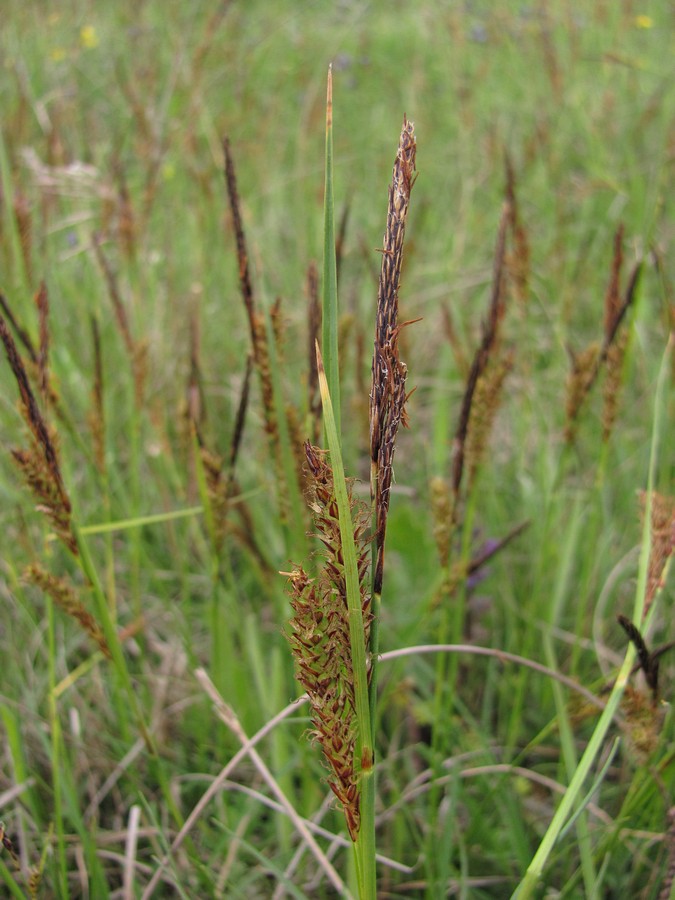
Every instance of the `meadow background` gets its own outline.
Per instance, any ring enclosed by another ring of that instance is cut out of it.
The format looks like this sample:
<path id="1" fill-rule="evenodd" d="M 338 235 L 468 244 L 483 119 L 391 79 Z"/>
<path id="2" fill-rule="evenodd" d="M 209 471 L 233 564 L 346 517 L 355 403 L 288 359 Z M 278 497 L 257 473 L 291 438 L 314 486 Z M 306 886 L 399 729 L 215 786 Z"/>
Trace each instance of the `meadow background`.
<path id="1" fill-rule="evenodd" d="M 398 436 L 380 640 L 382 651 L 445 642 L 486 646 L 542 663 L 600 696 L 622 660 L 628 640 L 615 616 L 633 614 L 642 527 L 638 494 L 647 487 L 655 421 L 664 429 L 652 469 L 655 490 L 672 494 L 672 395 L 660 411 L 654 397 L 661 367 L 672 390 L 673 360 L 664 356 L 673 322 L 674 10 L 667 0 L 580 3 L 396 2 L 63 2 L 57 6 L 4 0 L 0 36 L 0 289 L 26 339 L 13 329 L 21 353 L 40 345 L 40 316 L 33 299 L 44 280 L 50 300 L 47 417 L 58 431 L 64 482 L 111 617 L 122 631 L 123 672 L 106 660 L 89 634 L 25 573 L 31 563 L 70 583 L 84 607 L 98 615 L 81 563 L 65 550 L 24 485 L 10 450 L 29 443 L 9 365 L 0 365 L 0 662 L 0 814 L 6 833 L 0 876 L 5 896 L 141 897 L 186 816 L 241 745 L 193 674 L 203 667 L 250 737 L 300 694 L 283 630 L 290 614 L 283 573 L 308 557 L 310 527 L 296 479 L 285 479 L 265 423 L 259 379 L 254 371 L 243 432 L 235 426 L 251 346 L 223 172 L 223 138 L 228 135 L 236 168 L 256 301 L 275 335 L 272 377 L 287 448 L 310 428 L 307 267 L 322 260 L 326 70 L 333 62 L 336 214 L 343 226 L 339 269 L 343 442 L 346 469 L 367 497 L 370 363 L 387 190 L 404 112 L 416 124 L 418 178 L 412 194 L 400 298 L 402 320 L 422 318 L 400 338 L 408 374 L 410 428 Z M 382 664 L 378 729 L 378 850 L 399 866 L 378 866 L 381 897 L 508 897 L 520 882 L 591 733 L 598 710 L 549 675 L 493 657 L 413 654 Z M 597 765 L 590 804 L 555 847 L 544 873 L 542 896 L 669 897 L 675 848 L 668 812 L 673 806 L 672 652 L 662 654 L 658 705 L 638 678 Z M 284 813 L 263 801 L 271 792 L 250 757 L 242 759 L 165 868 L 152 896 L 335 896 Z M 527 250 L 526 281 L 510 280 L 502 340 L 512 356 L 484 456 L 464 497 L 449 568 L 438 561 L 444 521 L 437 490 L 451 477 L 453 440 L 469 367 L 487 311 L 509 157 Z M 625 321 L 625 355 L 612 388 L 617 417 L 604 437 L 602 376 L 579 410 L 573 439 L 566 439 L 570 362 L 602 336 L 618 225 L 623 224 L 621 294 L 635 263 L 642 261 L 641 279 Z M 344 835 L 344 821 L 329 799 L 319 754 L 305 738 L 306 709 L 299 705 L 256 748 L 298 813 Z M 233 437 L 241 440 L 231 498 L 215 508 L 195 442 L 195 427 L 227 480 Z M 648 637 L 649 647 L 672 641 L 672 579 L 657 594 Z M 349 850 L 317 837 L 345 881 L 351 879 Z M 466 566 L 522 523 L 529 525 L 473 574 Z M 151 754 L 138 729 L 140 717 L 157 745 Z"/>

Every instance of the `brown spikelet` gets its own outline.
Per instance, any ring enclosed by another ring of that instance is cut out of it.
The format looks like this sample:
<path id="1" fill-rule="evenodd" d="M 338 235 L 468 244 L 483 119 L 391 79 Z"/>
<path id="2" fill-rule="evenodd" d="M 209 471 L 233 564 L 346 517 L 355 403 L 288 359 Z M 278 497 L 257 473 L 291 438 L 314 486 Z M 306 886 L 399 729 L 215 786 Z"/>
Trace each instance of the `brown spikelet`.
<path id="1" fill-rule="evenodd" d="M 501 324 L 505 314 L 504 269 L 507 226 L 510 214 L 508 204 L 504 204 L 496 244 L 493 268 L 492 290 L 487 320 L 483 324 L 482 340 L 474 356 L 463 397 L 453 444 L 452 480 L 451 484 L 454 497 L 454 508 L 457 509 L 457 502 L 463 477 L 467 442 L 472 408 L 479 379 L 499 348 Z"/>
<path id="2" fill-rule="evenodd" d="M 43 280 L 35 297 L 35 301 L 38 312 L 39 326 L 39 349 L 37 361 L 39 391 L 44 404 L 48 403 L 49 398 L 49 329 L 48 325 L 49 311 L 49 299 L 46 285 Z"/>
<path id="3" fill-rule="evenodd" d="M 621 327 L 634 300 L 642 271 L 642 262 L 637 262 L 632 269 L 623 299 L 620 294 L 620 279 L 623 260 L 623 225 L 619 224 L 614 239 L 614 248 L 607 290 L 605 295 L 603 337 L 602 342 L 593 342 L 579 355 L 568 348 L 571 362 L 571 368 L 567 380 L 565 441 L 572 444 L 576 436 L 577 422 L 580 411 L 596 382 L 603 366 L 607 369 L 603 395 L 603 411 L 602 416 L 603 440 L 607 441 L 611 435 L 616 418 L 623 365 L 628 342 L 627 334 Z"/>
<path id="4" fill-rule="evenodd" d="M 621 307 L 620 286 L 620 279 L 623 260 L 623 252 L 622 248 L 624 231 L 624 226 L 620 222 L 614 237 L 614 250 L 609 281 L 605 297 L 604 314 L 604 328 L 605 342 L 611 342 L 612 336 Z"/>
<path id="5" fill-rule="evenodd" d="M 249 324 L 254 362 L 259 374 L 266 431 L 275 447 L 275 456 L 279 455 L 278 445 L 279 441 L 278 424 L 274 404 L 273 385 L 267 334 L 264 317 L 258 312 L 256 308 L 248 261 L 248 255 L 233 157 L 229 140 L 226 136 L 223 143 L 225 159 L 225 178 L 235 234 L 239 272 L 240 289 Z"/>
<path id="6" fill-rule="evenodd" d="M 240 395 L 230 447 L 229 465 L 230 469 L 230 479 L 234 478 L 234 473 L 242 441 L 250 391 L 250 384 L 253 367 L 253 356 L 249 354 L 246 361 L 246 367 Z"/>
<path id="7" fill-rule="evenodd" d="M 48 572 L 38 564 L 34 563 L 26 569 L 24 576 L 26 580 L 37 586 L 49 596 L 60 609 L 76 621 L 98 646 L 107 658 L 111 658 L 111 654 L 102 629 L 97 622 L 80 601 L 73 586 Z"/>
<path id="8" fill-rule="evenodd" d="M 624 328 L 608 348 L 606 354 L 606 372 L 603 387 L 602 436 L 604 442 L 608 442 L 611 436 L 618 412 L 624 360 L 629 342 L 629 332 Z"/>
<path id="9" fill-rule="evenodd" d="M 663 577 L 669 560 L 675 551 L 675 498 L 655 492 L 651 496 L 651 540 L 647 580 L 644 615 L 646 616 L 656 594 L 663 586 Z M 643 517 L 646 507 L 646 492 L 641 492 L 640 503 Z"/>
<path id="10" fill-rule="evenodd" d="M 227 515 L 229 504 L 229 480 L 223 472 L 223 458 L 209 450 L 204 446 L 200 446 L 200 452 L 201 462 L 203 467 L 208 499 L 214 549 L 218 553 L 222 547 L 227 530 Z"/>
<path id="11" fill-rule="evenodd" d="M 51 432 L 42 415 L 29 382 L 25 367 L 4 319 L 0 315 L 0 338 L 3 342 L 8 360 L 20 391 L 20 412 L 32 435 L 32 446 L 26 450 L 14 449 L 12 454 L 26 482 L 39 502 L 39 509 L 50 518 L 58 535 L 74 555 L 78 553 L 76 539 L 72 530 L 71 515 L 71 504 L 62 478 L 55 435 Z"/>
<path id="12" fill-rule="evenodd" d="M 33 227 L 29 201 L 23 193 L 17 191 L 14 196 L 13 201 L 14 213 L 22 259 L 28 283 L 33 282 L 32 247 L 33 249 Z"/>
<path id="13" fill-rule="evenodd" d="M 512 251 L 508 254 L 506 262 L 510 278 L 514 285 L 517 299 L 522 305 L 526 302 L 528 295 L 529 282 L 530 254 L 529 242 L 526 231 L 521 221 L 516 194 L 515 173 L 510 156 L 506 153 L 505 158 L 506 182 L 505 194 L 509 213 L 509 226 L 513 244 Z"/>
<path id="14" fill-rule="evenodd" d="M 513 351 L 495 359 L 490 363 L 478 379 L 471 409 L 465 452 L 468 469 L 468 478 L 469 490 L 473 484 L 478 470 L 485 453 L 490 432 L 501 402 L 504 382 L 513 365 Z"/>
<path id="15" fill-rule="evenodd" d="M 234 164 L 229 138 L 225 137 L 223 144 L 225 159 L 225 175 L 233 222 L 236 242 L 239 267 L 240 290 L 249 321 L 252 343 L 255 350 L 255 333 L 256 329 L 254 297 L 248 263 L 248 258 Z"/>
<path id="16" fill-rule="evenodd" d="M 45 514 L 52 524 L 56 533 L 73 555 L 78 555 L 77 543 L 72 530 L 70 507 L 69 502 L 64 502 L 64 494 L 45 463 L 43 454 L 36 449 L 24 450 L 14 448 L 11 452 L 13 458 L 23 477 L 24 481 L 38 501 L 37 510 Z"/>
<path id="17" fill-rule="evenodd" d="M 656 703 L 658 696 L 658 686 L 659 664 L 659 659 L 651 654 L 640 631 L 629 618 L 623 615 L 618 615 L 618 620 L 628 637 L 634 645 L 636 649 L 639 662 L 639 666 L 642 670 L 647 684 L 651 691 L 654 703 Z"/>
<path id="18" fill-rule="evenodd" d="M 407 366 L 400 359 L 398 345 L 399 333 L 406 323 L 398 324 L 398 296 L 406 222 L 411 190 L 415 177 L 416 143 L 413 124 L 404 117 L 389 195 L 387 222 L 383 242 L 381 269 L 379 281 L 376 327 L 372 368 L 372 380 L 370 403 L 371 497 L 375 507 L 377 558 L 373 582 L 375 594 L 381 593 L 384 567 L 384 547 L 392 477 L 396 435 L 400 423 L 406 424 L 405 414 Z"/>
<path id="19" fill-rule="evenodd" d="M 646 765 L 658 745 L 661 731 L 663 726 L 664 708 L 643 692 L 627 684 L 621 702 L 621 709 L 624 719 L 623 728 L 629 747 L 641 765 Z"/>
<path id="20" fill-rule="evenodd" d="M 300 420 L 297 409 L 293 405 L 288 404 L 285 409 L 285 413 L 292 454 L 294 459 L 298 485 L 302 489 L 305 482 L 305 477 L 304 473 L 305 461 L 304 444 L 306 432 L 305 433 L 304 424 Z"/>
<path id="21" fill-rule="evenodd" d="M 126 256 L 130 259 L 134 259 L 136 251 L 137 233 L 136 219 L 124 171 L 121 166 L 117 166 L 118 190 L 118 236 L 120 244 Z"/>
<path id="22" fill-rule="evenodd" d="M 337 504 L 332 471 L 322 451 L 307 442 L 305 446 L 309 484 L 307 499 L 313 514 L 317 535 L 324 548 L 323 561 L 317 578 L 311 579 L 302 567 L 296 567 L 289 575 L 288 589 L 294 614 L 290 622 L 292 632 L 288 637 L 296 663 L 296 677 L 309 696 L 313 728 L 310 736 L 320 744 L 330 772 L 329 785 L 342 806 L 351 838 L 356 841 L 360 826 L 360 790 L 356 755 L 357 730 L 347 595 Z M 369 522 L 368 511 L 354 500 L 349 484 L 348 489 L 353 518 L 358 571 L 362 597 L 362 609 L 367 642 L 371 624 L 370 597 L 366 587 L 369 561 L 367 530 Z"/>
<path id="23" fill-rule="evenodd" d="M 447 480 L 437 476 L 430 483 L 430 498 L 433 526 L 433 533 L 436 544 L 441 568 L 446 569 L 450 566 L 452 529 L 451 525 L 453 504 L 450 486 Z"/>
<path id="24" fill-rule="evenodd" d="M 583 352 L 576 354 L 568 346 L 568 352 L 571 364 L 566 383 L 566 414 L 565 439 L 568 444 L 572 444 L 576 436 L 579 413 L 595 379 L 601 350 L 599 343 L 595 342 L 587 346 Z"/>
<path id="25" fill-rule="evenodd" d="M 31 363 L 37 366 L 37 354 L 31 338 L 27 331 L 18 323 L 8 302 L 4 294 L 0 293 L 0 310 L 26 352 Z"/>
<path id="26" fill-rule="evenodd" d="M 100 334 L 97 320 L 92 316 L 91 322 L 94 363 L 94 375 L 91 395 L 92 399 L 92 406 L 89 416 L 89 421 L 94 451 L 94 459 L 98 470 L 102 473 L 105 469 L 105 425 L 103 367 Z"/>
<path id="27" fill-rule="evenodd" d="M 277 353 L 277 357 L 280 363 L 283 363 L 283 356 L 285 332 L 285 325 L 282 314 L 282 299 L 278 295 L 275 300 L 270 309 L 269 313 L 273 336 Z"/>
<path id="28" fill-rule="evenodd" d="M 259 375 L 264 416 L 265 430 L 275 446 L 278 445 L 279 437 L 277 417 L 274 400 L 273 382 L 267 332 L 263 316 L 255 313 L 254 317 L 253 346 L 253 356 L 257 366 Z"/>

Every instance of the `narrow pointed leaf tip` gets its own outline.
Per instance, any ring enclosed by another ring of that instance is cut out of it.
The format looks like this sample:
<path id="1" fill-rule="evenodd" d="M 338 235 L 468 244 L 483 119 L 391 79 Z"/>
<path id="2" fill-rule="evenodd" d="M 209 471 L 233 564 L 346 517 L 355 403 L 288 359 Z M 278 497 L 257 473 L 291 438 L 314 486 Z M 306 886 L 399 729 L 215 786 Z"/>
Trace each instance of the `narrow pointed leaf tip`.
<path id="1" fill-rule="evenodd" d="M 332 127 L 332 113 L 333 109 L 332 100 L 332 63 L 328 66 L 327 87 L 326 110 L 326 126 L 327 130 Z"/>

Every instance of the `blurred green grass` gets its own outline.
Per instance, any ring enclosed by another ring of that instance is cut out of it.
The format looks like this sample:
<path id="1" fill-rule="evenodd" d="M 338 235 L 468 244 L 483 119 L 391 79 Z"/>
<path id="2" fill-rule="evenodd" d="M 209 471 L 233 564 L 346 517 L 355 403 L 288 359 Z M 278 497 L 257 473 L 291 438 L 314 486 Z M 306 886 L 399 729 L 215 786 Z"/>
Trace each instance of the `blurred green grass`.
<path id="1" fill-rule="evenodd" d="M 429 509 L 429 479 L 448 472 L 463 380 L 444 333 L 442 307 L 447 306 L 470 359 L 487 306 L 493 251 L 504 189 L 504 152 L 513 160 L 520 211 L 532 246 L 528 304 L 511 307 L 505 330 L 518 355 L 475 496 L 476 546 L 528 518 L 531 530 L 494 561 L 465 622 L 469 639 L 537 658 L 556 589 L 562 593 L 555 637 L 560 668 L 596 688 L 602 675 L 593 647 L 624 645 L 612 617 L 631 603 L 630 566 L 596 620 L 597 599 L 640 537 L 635 491 L 645 486 L 655 378 L 672 314 L 672 175 L 675 115 L 673 12 L 670 3 L 510 4 L 497 11 L 491 3 L 192 3 L 39 4 L 5 0 L 0 40 L 3 173 L 0 287 L 33 335 L 38 331 L 31 296 L 43 277 L 51 290 L 52 366 L 76 436 L 60 428 L 68 483 L 84 523 L 158 513 L 196 503 L 193 473 L 180 434 L 189 364 L 189 322 L 194 313 L 201 323 L 201 361 L 210 439 L 226 453 L 249 343 L 222 175 L 221 137 L 229 135 L 234 153 L 257 294 L 263 308 L 282 296 L 287 350 L 278 377 L 287 400 L 304 403 L 307 264 L 321 255 L 325 76 L 329 60 L 334 66 L 336 206 L 350 213 L 339 282 L 346 322 L 343 368 L 347 466 L 367 480 L 367 385 L 386 192 L 402 114 L 415 121 L 419 149 L 401 293 L 402 318 L 424 318 L 404 333 L 403 354 L 409 366 L 411 430 L 400 437 L 388 546 L 382 649 L 438 639 L 446 611 L 433 605 L 439 577 Z M 126 532 L 115 533 L 112 556 L 123 625 L 139 603 L 154 638 L 134 660 L 145 706 L 153 708 L 161 658 L 169 668 L 167 695 L 183 717 L 168 717 L 170 773 L 186 783 L 181 806 L 187 812 L 202 790 L 188 783 L 192 772 L 214 773 L 233 751 L 202 700 L 194 701 L 190 667 L 210 661 L 209 558 L 200 518 L 143 527 L 135 552 Z M 443 723 L 430 720 L 435 663 L 417 659 L 385 676 L 382 720 L 383 804 L 398 797 L 427 753 L 429 731 L 445 727 L 455 750 L 511 759 L 556 715 L 549 683 L 478 661 L 461 666 L 458 692 Z M 238 472 L 267 566 L 234 541 L 225 604 L 231 681 L 227 697 L 252 732 L 297 693 L 281 631 L 287 606 L 278 569 L 287 570 L 289 549 L 275 515 L 275 484 L 255 389 Z M 43 600 L 22 586 L 18 573 L 34 556 L 67 565 L 45 536 L 5 452 L 0 463 L 1 523 L 6 536 L 0 578 L 8 613 L 1 643 L 5 672 L 2 705 L 20 715 L 28 770 L 36 781 L 28 817 L 13 809 L 12 822 L 25 821 L 32 863 L 47 839 L 53 774 L 42 728 L 48 692 Z M 614 231 L 624 222 L 626 267 L 645 257 L 616 434 L 604 452 L 599 435 L 599 390 L 583 413 L 576 453 L 565 458 L 562 446 L 568 346 L 578 350 L 600 334 Z M 455 879 L 484 873 L 518 879 L 550 814 L 550 797 L 540 798 L 515 781 L 504 791 L 451 785 L 461 827 L 441 828 L 438 847 Z M 90 797 L 76 778 L 97 739 L 91 782 L 99 785 L 126 750 L 102 700 L 113 689 L 88 676 L 79 681 L 60 711 L 65 721 L 77 709 L 86 738 L 72 734 L 63 770 L 73 780 L 66 827 L 74 829 Z M 117 272 L 135 338 L 149 341 L 149 371 L 144 410 L 134 410 L 132 379 L 90 238 L 108 222 L 106 249 Z M 85 449 L 92 374 L 89 315 L 99 319 L 103 339 L 110 487 L 108 511 Z M 309 816 L 320 802 L 320 767 L 312 750 L 298 741 L 302 724 L 273 748 L 299 807 Z M 600 868 L 607 841 L 614 842 L 604 887 L 642 886 L 661 863 L 608 827 L 593 843 Z M 412 864 L 433 845 L 436 812 L 422 801 L 384 830 L 383 850 Z M 625 771 L 604 788 L 606 806 L 615 814 L 627 790 L 635 826 L 660 835 L 664 800 Z M 72 623 L 57 617 L 59 678 L 90 652 Z M 1 406 L 5 448 L 22 440 L 13 386 L 3 365 Z M 104 831 L 123 820 L 147 773 L 142 765 L 98 822 Z M 290 840 L 266 820 L 247 838 L 286 865 Z M 250 858 L 236 858 L 228 887 L 263 891 L 264 875 Z M 204 824 L 202 886 L 215 884 L 222 837 Z M 32 221 L 31 265 L 21 259 L 12 199 L 26 205 Z M 527 762 L 564 782 L 564 769 L 553 737 Z M 568 840 L 554 864 L 555 882 L 573 884 L 578 860 Z M 256 806 L 230 797 L 217 813 L 234 828 Z M 123 190 L 127 191 L 136 232 L 125 251 Z M 561 549 L 570 543 L 576 561 L 565 581 Z M 658 485 L 672 488 L 672 460 L 664 458 Z M 93 880 L 112 889 L 118 874 L 112 865 Z M 506 896 L 502 883 L 482 891 L 471 896 Z M 667 611 L 656 629 L 658 639 L 669 640 Z M 104 560 L 105 539 L 94 538 L 92 548 Z M 197 875 L 182 873 L 188 893 Z"/>

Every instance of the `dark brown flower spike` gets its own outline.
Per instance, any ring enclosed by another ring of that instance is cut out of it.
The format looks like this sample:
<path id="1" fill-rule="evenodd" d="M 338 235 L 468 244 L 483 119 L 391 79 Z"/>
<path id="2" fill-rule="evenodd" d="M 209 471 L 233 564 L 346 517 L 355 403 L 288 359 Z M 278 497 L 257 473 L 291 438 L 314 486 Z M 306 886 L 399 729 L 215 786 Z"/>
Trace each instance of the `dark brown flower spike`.
<path id="1" fill-rule="evenodd" d="M 393 169 L 393 178 L 389 190 L 389 200 L 378 292 L 376 331 L 372 367 L 372 381 L 370 401 L 371 498 L 374 502 L 376 521 L 376 561 L 373 585 L 374 592 L 379 594 L 382 588 L 385 538 L 396 436 L 400 423 L 406 424 L 404 407 L 407 397 L 405 388 L 407 368 L 399 357 L 398 340 L 401 329 L 409 323 L 398 324 L 398 295 L 406 221 L 411 189 L 415 179 L 416 144 L 413 124 L 404 117 L 397 155 Z"/>
<path id="2" fill-rule="evenodd" d="M 229 138 L 225 137 L 223 144 L 225 160 L 225 178 L 236 241 L 239 272 L 240 291 L 248 319 L 253 357 L 259 375 L 265 421 L 265 429 L 274 446 L 278 473 L 283 482 L 279 453 L 279 429 L 274 401 L 273 380 L 270 359 L 270 352 L 264 318 L 256 307 L 249 266 L 247 249 L 234 163 Z"/>
<path id="3" fill-rule="evenodd" d="M 573 442 L 576 435 L 579 413 L 597 380 L 602 368 L 606 367 L 606 377 L 602 418 L 603 428 L 603 440 L 607 441 L 611 435 L 616 415 L 623 362 L 628 342 L 625 330 L 621 330 L 621 326 L 634 299 L 642 271 L 642 261 L 637 262 L 631 271 L 623 298 L 620 294 L 620 279 L 623 262 L 623 225 L 619 224 L 614 237 L 614 247 L 608 286 L 605 294 L 604 311 L 603 340 L 592 343 L 578 353 L 568 348 L 571 365 L 567 380 L 565 439 L 569 443 Z"/>
<path id="4" fill-rule="evenodd" d="M 41 412 L 32 390 L 25 367 L 4 319 L 0 315 L 0 338 L 3 342 L 8 360 L 18 386 L 21 399 L 20 408 L 21 414 L 31 433 L 33 440 L 32 447 L 27 450 L 14 449 L 12 454 L 26 481 L 39 502 L 39 507 L 51 520 L 58 535 L 74 555 L 78 553 L 76 540 L 71 525 L 71 504 L 62 479 L 55 436 L 50 431 Z"/>

